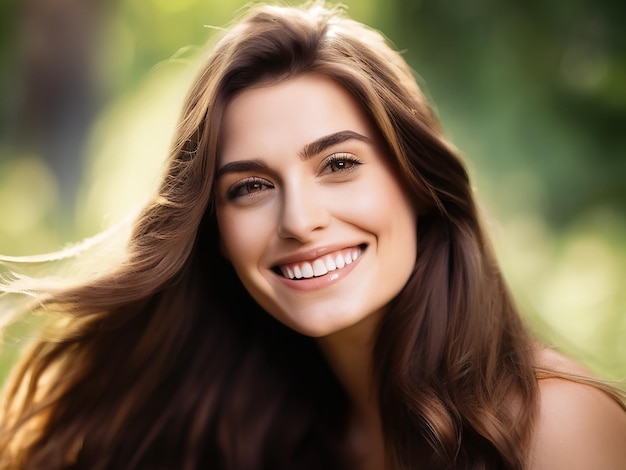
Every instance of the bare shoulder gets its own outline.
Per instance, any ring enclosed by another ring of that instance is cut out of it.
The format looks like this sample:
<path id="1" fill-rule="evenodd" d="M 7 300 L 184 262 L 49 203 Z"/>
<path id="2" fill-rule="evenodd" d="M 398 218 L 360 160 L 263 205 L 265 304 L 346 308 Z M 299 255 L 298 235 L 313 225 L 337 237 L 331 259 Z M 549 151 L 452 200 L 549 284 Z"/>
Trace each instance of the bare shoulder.
<path id="1" fill-rule="evenodd" d="M 533 470 L 564 468 L 571 470 L 597 468 L 605 470 L 626 470 L 626 411 L 604 391 L 591 385 L 560 378 L 546 378 L 539 381 L 540 407 L 530 452 L 529 468 Z M 566 373 L 590 378 L 590 373 L 574 361 L 550 350 L 541 350 L 538 354 L 537 359 L 540 366 Z"/>

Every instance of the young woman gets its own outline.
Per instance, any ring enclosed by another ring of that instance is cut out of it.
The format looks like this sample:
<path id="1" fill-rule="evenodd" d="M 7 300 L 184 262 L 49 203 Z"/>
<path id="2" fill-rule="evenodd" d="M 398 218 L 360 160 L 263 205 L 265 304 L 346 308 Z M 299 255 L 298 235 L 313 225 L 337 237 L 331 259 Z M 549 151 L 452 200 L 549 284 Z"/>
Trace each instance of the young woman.
<path id="1" fill-rule="evenodd" d="M 176 469 L 488 469 L 625 468 L 626 413 L 617 393 L 591 380 L 579 366 L 534 342 L 523 327 L 481 225 L 466 171 L 455 149 L 444 139 L 436 119 L 402 58 L 375 32 L 318 3 L 300 8 L 255 6 L 223 36 L 205 62 L 185 104 L 170 160 L 159 191 L 137 220 L 125 259 L 118 267 L 70 288 L 39 292 L 41 308 L 54 318 L 51 327 L 21 360 L 5 390 L 0 433 L 0 468 Z"/>

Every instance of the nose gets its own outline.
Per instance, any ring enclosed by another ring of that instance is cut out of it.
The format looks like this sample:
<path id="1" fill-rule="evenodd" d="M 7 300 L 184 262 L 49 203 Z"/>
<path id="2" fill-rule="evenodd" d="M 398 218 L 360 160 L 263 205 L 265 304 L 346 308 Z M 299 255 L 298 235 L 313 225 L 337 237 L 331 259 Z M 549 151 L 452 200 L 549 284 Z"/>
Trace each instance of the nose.
<path id="1" fill-rule="evenodd" d="M 327 205 L 321 195 L 316 193 L 314 189 L 306 187 L 302 184 L 298 184 L 284 189 L 282 196 L 282 202 L 280 220 L 278 226 L 278 234 L 281 238 L 290 239 L 296 239 L 302 242 L 310 241 L 314 233 L 326 227 L 330 220 L 330 216 Z"/>

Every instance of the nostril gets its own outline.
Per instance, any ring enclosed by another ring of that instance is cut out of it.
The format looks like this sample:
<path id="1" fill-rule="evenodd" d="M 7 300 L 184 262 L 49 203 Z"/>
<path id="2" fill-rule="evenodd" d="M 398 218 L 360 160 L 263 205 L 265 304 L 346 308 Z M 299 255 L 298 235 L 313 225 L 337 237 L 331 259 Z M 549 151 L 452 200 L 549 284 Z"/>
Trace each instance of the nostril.
<path id="1" fill-rule="evenodd" d="M 299 194 L 290 198 L 285 198 L 280 221 L 278 225 L 278 232 L 281 238 L 308 241 L 312 233 L 328 226 L 330 219 L 329 214 L 324 205 L 311 194 L 303 195 Z"/>

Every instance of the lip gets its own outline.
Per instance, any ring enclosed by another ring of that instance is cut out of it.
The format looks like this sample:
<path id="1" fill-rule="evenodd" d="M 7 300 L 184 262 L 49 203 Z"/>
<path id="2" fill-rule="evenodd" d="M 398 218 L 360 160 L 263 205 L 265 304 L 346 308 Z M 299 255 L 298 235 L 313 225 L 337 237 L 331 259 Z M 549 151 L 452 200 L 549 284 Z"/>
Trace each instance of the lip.
<path id="1" fill-rule="evenodd" d="M 272 274 L 282 283 L 291 289 L 299 291 L 312 291 L 321 289 L 336 283 L 348 275 L 360 262 L 367 249 L 367 244 L 359 244 L 349 246 L 325 247 L 301 252 L 288 256 L 282 258 L 275 266 L 286 264 L 297 263 L 313 260 L 327 254 L 342 250 L 360 247 L 362 251 L 362 255 L 357 258 L 356 260 L 340 269 L 333 270 L 322 276 L 316 277 L 296 279 L 290 279 L 272 270 Z"/>
<path id="2" fill-rule="evenodd" d="M 356 248 L 360 247 L 364 250 L 367 246 L 364 242 L 351 245 L 339 244 L 335 245 L 320 247 L 297 252 L 277 259 L 272 265 L 273 268 L 281 265 L 311 261 L 325 255 L 346 249 Z"/>

